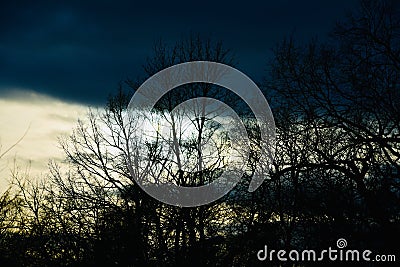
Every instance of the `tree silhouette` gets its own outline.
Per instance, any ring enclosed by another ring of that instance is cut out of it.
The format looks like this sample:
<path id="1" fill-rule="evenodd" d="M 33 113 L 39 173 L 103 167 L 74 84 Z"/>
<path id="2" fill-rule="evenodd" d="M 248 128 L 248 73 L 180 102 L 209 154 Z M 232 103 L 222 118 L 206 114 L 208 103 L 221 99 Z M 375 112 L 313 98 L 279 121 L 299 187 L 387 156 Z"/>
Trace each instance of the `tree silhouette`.
<path id="1" fill-rule="evenodd" d="M 274 91 L 273 96 L 278 118 L 283 118 L 280 126 L 299 150 L 295 161 L 283 163 L 284 168 L 275 172 L 280 176 L 286 173 L 298 172 L 309 181 L 315 174 L 322 186 L 340 185 L 340 192 L 348 192 L 343 207 L 337 208 L 341 212 L 331 219 L 337 222 L 346 221 L 349 227 L 361 224 L 370 229 L 372 222 L 380 229 L 390 229 L 384 235 L 389 243 L 394 232 L 398 232 L 398 222 L 392 223 L 398 212 L 393 208 L 398 200 L 399 129 L 398 116 L 398 104 L 399 98 L 397 81 L 399 76 L 398 62 L 400 49 L 398 41 L 400 24 L 398 10 L 387 2 L 363 1 L 359 15 L 348 18 L 346 23 L 338 24 L 329 45 L 312 42 L 307 46 L 297 46 L 293 39 L 286 40 L 277 48 L 273 68 L 273 80 L 268 86 Z M 333 178 L 331 182 L 321 179 L 327 174 Z M 326 193 L 333 194 L 337 191 L 333 188 Z M 347 211 L 350 206 L 355 209 Z M 356 213 L 362 217 L 355 218 Z M 328 211 L 336 213 L 334 209 Z M 307 211 L 312 211 L 308 206 Z"/>
<path id="2" fill-rule="evenodd" d="M 66 157 L 66 165 L 51 162 L 47 179 L 36 181 L 17 169 L 12 174 L 13 186 L 0 197 L 0 264 L 7 266 L 202 266 L 257 266 L 266 264 L 257 260 L 256 253 L 266 245 L 274 249 L 324 249 L 335 244 L 338 238 L 344 237 L 356 249 L 370 249 L 377 253 L 395 253 L 394 245 L 399 234 L 399 162 L 400 158 L 399 105 L 400 16 L 398 6 L 388 1 L 362 1 L 359 11 L 337 25 L 328 43 L 313 41 L 306 45 L 298 45 L 293 36 L 277 44 L 270 67 L 271 72 L 263 86 L 270 101 L 276 125 L 275 159 L 271 166 L 262 153 L 262 142 L 259 125 L 244 102 L 236 95 L 221 87 L 203 83 L 188 84 L 175 89 L 163 96 L 148 115 L 127 114 L 127 106 L 134 92 L 144 80 L 161 70 L 179 63 L 203 60 L 235 65 L 234 56 L 220 44 L 193 35 L 171 46 L 156 42 L 153 55 L 144 64 L 145 78 L 136 80 L 127 80 L 109 100 L 105 109 L 91 110 L 78 123 L 72 135 L 59 140 Z M 226 159 L 229 154 L 229 139 L 205 108 L 206 101 L 191 102 L 190 108 L 171 112 L 181 103 L 196 97 L 214 98 L 228 104 L 238 113 L 246 128 L 250 141 L 250 155 L 241 180 L 233 190 L 217 201 L 203 206 L 189 208 L 168 205 L 154 199 L 141 189 L 136 181 L 170 182 L 182 186 L 204 185 L 216 179 L 227 166 Z M 249 183 L 255 174 L 262 174 L 267 180 L 254 192 L 248 192 Z M 147 131 L 141 123 L 146 120 L 156 125 L 163 123 L 169 126 L 169 132 Z M 272 260 L 271 266 L 282 266 L 287 263 Z M 213 145 L 213 150 L 204 149 L 203 142 Z M 302 261 L 301 266 L 314 265 Z"/>

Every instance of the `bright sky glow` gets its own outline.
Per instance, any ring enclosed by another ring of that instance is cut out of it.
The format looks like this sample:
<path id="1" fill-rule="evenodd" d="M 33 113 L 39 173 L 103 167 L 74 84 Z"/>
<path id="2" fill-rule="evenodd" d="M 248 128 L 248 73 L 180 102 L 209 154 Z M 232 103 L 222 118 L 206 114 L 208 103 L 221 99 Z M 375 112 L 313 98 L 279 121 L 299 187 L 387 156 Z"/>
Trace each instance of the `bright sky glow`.
<path id="1" fill-rule="evenodd" d="M 63 157 L 63 153 L 58 146 L 57 140 L 58 136 L 71 133 L 73 128 L 76 123 L 78 118 L 84 116 L 88 109 L 88 107 L 82 105 L 66 102 L 27 90 L 13 89 L 0 95 L 0 142 L 1 146 L 0 153 L 1 154 L 16 142 L 27 131 L 26 136 L 10 151 L 0 160 L 0 193 L 6 188 L 10 176 L 10 172 L 14 165 L 14 158 L 21 169 L 26 169 L 30 164 L 30 173 L 33 177 L 47 172 L 47 164 L 50 159 L 54 159 L 60 161 Z"/>

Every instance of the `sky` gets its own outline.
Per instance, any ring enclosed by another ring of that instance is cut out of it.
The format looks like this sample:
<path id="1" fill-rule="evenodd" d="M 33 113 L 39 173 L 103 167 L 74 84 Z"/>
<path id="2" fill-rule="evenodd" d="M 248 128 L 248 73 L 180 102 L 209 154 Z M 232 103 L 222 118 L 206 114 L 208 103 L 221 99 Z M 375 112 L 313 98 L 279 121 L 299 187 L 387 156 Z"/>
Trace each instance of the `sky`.
<path id="1" fill-rule="evenodd" d="M 61 4 L 57 1 L 2 1 L 0 7 L 0 92 L 11 87 L 27 88 L 67 100 L 87 103 L 104 104 L 108 94 L 116 89 L 119 82 L 142 74 L 142 66 L 151 54 L 154 42 L 161 38 L 166 41 L 172 43 L 191 33 L 200 34 L 223 42 L 226 47 L 232 49 L 239 63 L 238 68 L 255 80 L 261 79 L 264 74 L 271 50 L 283 37 L 295 32 L 299 39 L 307 40 L 315 36 L 323 38 L 332 27 L 334 23 L 355 6 L 358 1 L 352 0 L 333 0 L 329 1 L 311 0 L 295 0 L 267 1 L 141 1 L 67 1 Z"/>
<path id="2" fill-rule="evenodd" d="M 3 151 L 10 146 L 29 128 L 26 137 L 0 161 L 0 186 L 10 168 L 13 157 L 20 159 L 21 165 L 31 162 L 31 170 L 35 173 L 45 172 L 48 158 L 62 158 L 62 152 L 56 148 L 58 134 L 70 134 L 77 119 L 85 114 L 88 106 L 100 107 L 104 105 L 109 94 L 115 92 L 119 83 L 127 79 L 143 76 L 142 66 L 151 55 L 154 42 L 161 39 L 171 44 L 190 34 L 196 34 L 223 42 L 225 47 L 231 49 L 238 63 L 236 67 L 255 81 L 261 80 L 266 74 L 267 64 L 272 55 L 271 49 L 286 36 L 294 33 L 297 39 L 305 42 L 314 36 L 325 41 L 335 23 L 357 6 L 357 0 L 332 0 L 328 1 L 312 0 L 294 0 L 268 1 L 67 1 L 62 3 L 58 1 L 2 1 L 0 5 L 0 141 Z"/>
<path id="3" fill-rule="evenodd" d="M 58 138 L 63 138 L 69 135 L 80 117 L 84 118 L 88 111 L 87 107 L 79 103 L 68 102 L 32 91 L 26 91 L 19 89 L 15 89 L 3 93 L 0 99 L 0 155 L 2 154 L 12 146 L 16 144 L 10 151 L 0 158 L 0 193 L 6 189 L 11 180 L 11 172 L 17 171 L 21 174 L 27 173 L 34 179 L 46 176 L 49 160 L 54 160 L 58 162 L 63 162 L 64 155 L 58 144 Z"/>

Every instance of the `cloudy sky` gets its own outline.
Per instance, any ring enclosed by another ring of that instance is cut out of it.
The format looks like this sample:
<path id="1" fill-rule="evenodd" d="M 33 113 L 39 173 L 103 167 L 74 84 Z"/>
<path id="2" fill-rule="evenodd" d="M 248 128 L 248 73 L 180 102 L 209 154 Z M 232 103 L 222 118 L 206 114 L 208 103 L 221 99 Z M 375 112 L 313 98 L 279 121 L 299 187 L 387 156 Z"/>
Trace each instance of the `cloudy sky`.
<path id="1" fill-rule="evenodd" d="M 171 44 L 193 32 L 220 41 L 236 55 L 239 69 L 256 81 L 261 80 L 264 75 L 268 60 L 271 56 L 271 49 L 284 37 L 294 32 L 297 39 L 306 41 L 315 36 L 325 40 L 334 23 L 357 6 L 357 0 L 334 0 L 330 1 L 310 0 L 294 0 L 270 1 L 261 1 L 92 1 L 67 1 L 61 4 L 57 1 L 3 1 L 0 5 L 0 140 L 3 151 L 10 146 L 28 129 L 27 136 L 0 161 L 0 184 L 5 184 L 13 157 L 23 165 L 30 160 L 32 173 L 41 173 L 46 171 L 47 160 L 54 157 L 61 159 L 63 155 L 56 146 L 58 135 L 70 132 L 78 117 L 83 115 L 89 105 L 100 107 L 106 102 L 107 96 L 115 90 L 120 82 L 128 78 L 135 78 L 142 75 L 142 66 L 151 54 L 153 43 L 160 38 Z"/>

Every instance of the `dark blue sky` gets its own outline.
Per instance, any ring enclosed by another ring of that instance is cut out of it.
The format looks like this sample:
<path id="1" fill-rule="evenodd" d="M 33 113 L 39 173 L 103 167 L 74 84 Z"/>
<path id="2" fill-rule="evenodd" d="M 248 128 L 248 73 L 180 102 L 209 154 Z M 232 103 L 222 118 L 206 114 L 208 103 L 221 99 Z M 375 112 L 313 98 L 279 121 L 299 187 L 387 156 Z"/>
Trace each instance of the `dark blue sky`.
<path id="1" fill-rule="evenodd" d="M 257 81 L 263 77 L 272 48 L 284 37 L 295 31 L 295 36 L 300 40 L 305 41 L 316 35 L 323 40 L 336 21 L 342 19 L 346 13 L 357 6 L 358 0 L 333 0 L 329 1 L 313 0 L 277 0 L 275 1 L 227 1 L 223 2 L 203 1 L 71 1 L 61 4 L 56 1 L 3 1 L 0 5 L 0 98 L 2 91 L 12 88 L 21 88 L 33 90 L 70 101 L 94 104 L 105 103 L 108 94 L 114 91 L 120 82 L 128 77 L 133 78 L 142 75 L 141 68 L 147 57 L 151 56 L 153 43 L 160 38 L 172 44 L 181 38 L 193 33 L 223 41 L 225 47 L 230 48 L 235 54 L 239 69 Z"/>

